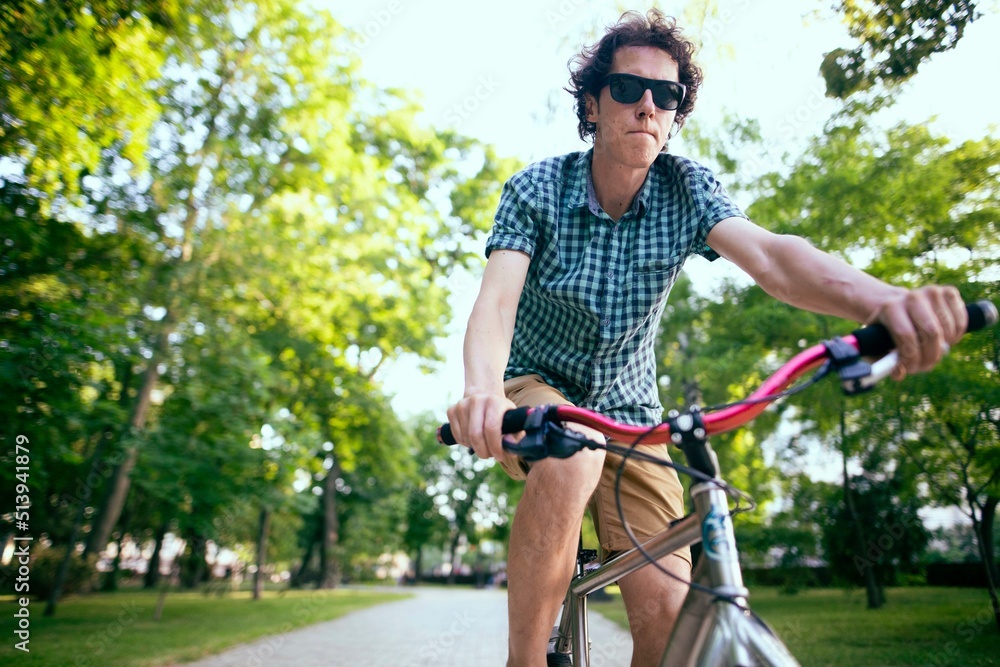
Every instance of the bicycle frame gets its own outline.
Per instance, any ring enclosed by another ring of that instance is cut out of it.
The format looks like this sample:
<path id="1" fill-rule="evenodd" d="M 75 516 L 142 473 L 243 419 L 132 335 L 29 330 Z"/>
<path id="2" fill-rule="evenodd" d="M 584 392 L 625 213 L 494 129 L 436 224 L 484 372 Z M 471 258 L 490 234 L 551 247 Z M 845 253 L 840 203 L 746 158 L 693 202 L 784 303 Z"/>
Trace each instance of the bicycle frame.
<path id="1" fill-rule="evenodd" d="M 798 663 L 768 626 L 750 613 L 747 603 L 748 591 L 743 584 L 727 494 L 721 485 L 721 477 L 715 474 L 713 480 L 696 484 L 689 489 L 695 511 L 644 543 L 641 547 L 655 560 L 700 541 L 704 549 L 691 579 L 722 597 L 714 597 L 700 590 L 689 589 L 668 645 L 660 663 L 661 667 L 747 667 L 754 665 L 781 667 L 797 667 Z M 587 599 L 590 594 L 649 564 L 646 556 L 636 547 L 617 556 L 593 571 L 579 574 L 571 582 L 560 619 L 555 647 L 556 652 L 572 654 L 574 667 L 591 667 L 587 611 Z M 716 458 L 707 441 L 702 438 L 696 446 L 713 463 Z"/>

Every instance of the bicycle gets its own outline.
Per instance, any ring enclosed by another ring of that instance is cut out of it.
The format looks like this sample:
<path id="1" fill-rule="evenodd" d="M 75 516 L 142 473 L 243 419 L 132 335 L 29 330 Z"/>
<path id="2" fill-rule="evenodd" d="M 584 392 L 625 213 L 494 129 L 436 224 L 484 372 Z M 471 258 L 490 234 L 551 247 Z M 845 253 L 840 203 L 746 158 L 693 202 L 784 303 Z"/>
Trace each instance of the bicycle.
<path id="1" fill-rule="evenodd" d="M 696 479 L 689 492 L 695 510 L 642 544 L 630 533 L 618 498 L 618 512 L 635 546 L 589 572 L 584 568 L 591 555 L 581 548 L 548 656 L 548 664 L 590 667 L 587 609 L 587 597 L 607 585 L 679 549 L 701 542 L 703 551 L 692 573 L 689 589 L 660 666 L 793 667 L 798 663 L 771 628 L 749 609 L 749 592 L 743 583 L 729 505 L 730 496 L 747 497 L 724 481 L 707 437 L 735 429 L 755 419 L 771 402 L 811 386 L 834 371 L 839 375 L 846 394 L 860 394 L 891 373 L 899 361 L 889 333 L 882 325 L 872 325 L 811 347 L 784 364 L 745 400 L 722 407 L 712 415 L 694 405 L 683 412 L 671 411 L 666 421 L 652 428 L 623 425 L 590 410 L 566 405 L 517 408 L 504 414 L 503 433 L 526 432 L 518 444 L 505 441 L 504 448 L 532 462 L 547 457 L 567 458 L 584 448 L 617 451 L 624 455 L 618 476 L 629 458 L 651 457 L 634 448 L 637 444 L 670 442 L 680 447 L 689 465 L 669 464 Z M 998 311 L 989 300 L 967 305 L 970 332 L 998 323 Z M 589 426 L 620 442 L 633 442 L 630 448 L 594 442 L 557 425 L 568 422 Z M 456 444 L 447 423 L 438 428 L 438 441 L 448 445 Z M 818 368 L 817 375 L 798 387 L 789 389 L 796 380 Z M 867 357 L 881 357 L 872 364 L 863 359 Z"/>

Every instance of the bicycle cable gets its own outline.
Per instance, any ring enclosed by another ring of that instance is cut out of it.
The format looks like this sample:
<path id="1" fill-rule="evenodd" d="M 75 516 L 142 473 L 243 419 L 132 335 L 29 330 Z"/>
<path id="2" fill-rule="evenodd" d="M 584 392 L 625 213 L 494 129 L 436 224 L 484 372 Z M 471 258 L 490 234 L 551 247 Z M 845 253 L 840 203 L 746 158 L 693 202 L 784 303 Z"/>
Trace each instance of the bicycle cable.
<path id="1" fill-rule="evenodd" d="M 616 509 L 624 531 L 635 549 L 651 564 L 669 577 L 694 589 L 709 595 L 715 599 L 729 602 L 744 610 L 750 610 L 736 600 L 741 596 L 723 595 L 710 588 L 675 574 L 664 567 L 647 551 L 634 533 L 625 517 L 621 497 L 621 482 L 625 468 L 630 458 L 635 458 L 676 470 L 702 482 L 716 485 L 737 502 L 736 506 L 729 512 L 731 517 L 741 513 L 752 511 L 757 507 L 756 501 L 747 493 L 721 480 L 709 476 L 692 468 L 636 450 L 637 445 L 658 427 L 657 425 L 638 435 L 627 448 L 606 443 L 604 447 L 607 451 L 621 455 L 622 460 L 617 469 L 615 483 L 615 497 Z M 725 404 L 719 404 L 703 408 L 702 412 L 713 412 L 732 407 L 770 402 L 797 394 L 815 385 L 829 374 L 832 367 L 828 361 L 821 366 L 811 378 L 800 384 L 780 392 L 752 399 L 745 399 Z M 746 500 L 747 506 L 741 506 L 740 500 Z"/>
<path id="2" fill-rule="evenodd" d="M 812 377 L 800 384 L 780 392 L 759 397 L 754 399 L 748 398 L 733 402 L 713 405 L 702 408 L 702 412 L 706 413 L 710 412 L 714 412 L 733 407 L 754 405 L 776 401 L 776 400 L 797 394 L 815 385 L 829 374 L 832 368 L 832 364 L 828 361 L 823 364 Z"/>
<path id="3" fill-rule="evenodd" d="M 633 457 L 677 470 L 686 473 L 702 482 L 714 484 L 731 496 L 735 492 L 753 502 L 748 495 L 724 482 L 689 467 L 639 451 L 636 447 L 642 439 L 651 433 L 656 427 L 651 427 L 648 431 L 638 436 L 629 447 L 605 444 L 607 451 L 621 455 L 622 460 L 617 469 L 615 484 L 615 495 L 616 507 L 623 529 L 635 549 L 651 564 L 667 576 L 694 589 L 713 597 L 714 599 L 728 602 L 742 609 L 745 607 L 737 601 L 737 596 L 720 594 L 712 589 L 673 573 L 662 565 L 644 548 L 625 517 L 621 497 L 621 482 L 625 467 L 629 459 Z"/>

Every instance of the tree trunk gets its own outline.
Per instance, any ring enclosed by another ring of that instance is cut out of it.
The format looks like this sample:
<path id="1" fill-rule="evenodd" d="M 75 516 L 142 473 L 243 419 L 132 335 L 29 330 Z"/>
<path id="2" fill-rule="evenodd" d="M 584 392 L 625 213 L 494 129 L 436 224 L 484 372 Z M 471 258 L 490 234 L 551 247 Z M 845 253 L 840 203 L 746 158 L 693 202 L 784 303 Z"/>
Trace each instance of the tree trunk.
<path id="1" fill-rule="evenodd" d="M 182 566 L 181 571 L 181 585 L 187 589 L 193 589 L 204 580 L 206 560 L 206 542 L 203 536 L 194 532 L 188 540 L 190 547 L 190 554 Z"/>
<path id="2" fill-rule="evenodd" d="M 422 581 L 422 563 L 423 547 L 421 546 L 417 548 L 416 557 L 414 561 L 414 578 L 413 583 L 418 584 Z"/>
<path id="3" fill-rule="evenodd" d="M 82 487 L 84 492 L 78 500 L 77 510 L 67 543 L 66 551 L 58 569 L 55 581 L 44 611 L 44 616 L 49 617 L 53 616 L 64 585 L 73 554 L 75 552 L 77 539 L 82 529 L 90 495 L 93 491 L 92 484 L 96 485 L 100 479 L 99 470 L 107 440 L 102 436 L 95 448 L 87 476 Z M 123 383 L 123 393 L 127 388 L 130 374 L 127 374 Z M 85 551 L 84 558 L 88 555 Z"/>
<path id="4" fill-rule="evenodd" d="M 320 552 L 320 570 L 317 588 L 326 589 L 338 588 L 340 576 L 340 570 L 336 554 L 339 538 L 339 520 L 337 515 L 336 482 L 340 475 L 340 469 L 336 457 L 333 457 L 333 463 L 323 484 L 323 497 L 322 506 Z"/>
<path id="5" fill-rule="evenodd" d="M 101 590 L 105 592 L 112 592 L 118 590 L 118 584 L 123 546 L 131 525 L 132 512 L 127 510 L 123 514 L 120 522 L 118 538 L 116 544 L 116 554 L 110 571 L 106 573 L 102 583 Z"/>
<path id="6" fill-rule="evenodd" d="M 1000 570 L 997 566 L 997 556 L 994 550 L 994 529 L 996 513 L 997 508 L 1000 503 L 1000 496 L 987 495 L 984 505 L 981 521 L 981 525 L 982 537 L 981 542 L 985 551 L 984 562 L 988 565 L 991 570 L 993 580 L 995 584 L 1000 585 Z"/>
<path id="7" fill-rule="evenodd" d="M 130 487 L 130 475 L 136 464 L 138 456 L 138 449 L 134 438 L 144 430 L 152 397 L 152 393 L 159 379 L 159 366 L 167 348 L 168 338 L 174 327 L 172 316 L 169 312 L 164 319 L 163 326 L 158 336 L 152 357 L 143 375 L 143 381 L 129 423 L 129 427 L 123 437 L 126 444 L 124 459 L 114 472 L 100 510 L 95 518 L 84 553 L 85 557 L 92 554 L 98 555 L 107 547 L 111 534 L 121 515 Z"/>
<path id="8" fill-rule="evenodd" d="M 256 561 L 256 571 L 254 577 L 254 584 L 253 599 L 258 600 L 261 598 L 264 586 L 264 575 L 263 571 L 266 563 L 266 554 L 270 520 L 270 510 L 267 506 L 263 506 L 260 513 L 259 536 L 258 534 Z"/>
<path id="9" fill-rule="evenodd" d="M 316 531 L 312 531 L 311 536 L 308 543 L 300 566 L 292 578 L 290 584 L 291 588 L 299 588 L 303 586 L 306 580 L 307 575 L 314 559 L 315 548 L 319 540 Z"/>
<path id="10" fill-rule="evenodd" d="M 991 555 L 985 539 L 984 521 L 985 511 L 981 516 L 977 516 L 977 507 L 971 495 L 968 496 L 974 533 L 987 581 L 988 593 L 991 601 L 995 624 L 1000 632 L 1000 597 L 998 597 L 997 586 L 998 582 L 994 576 L 995 566 L 991 568 L 989 559 Z"/>
<path id="11" fill-rule="evenodd" d="M 169 575 L 162 583 L 154 611 L 152 620 L 157 623 L 161 620 L 164 607 L 171 583 L 178 579 L 179 573 L 179 558 L 175 557 L 171 565 L 171 570 Z"/>
<path id="12" fill-rule="evenodd" d="M 156 532 L 154 549 L 149 561 L 144 579 L 144 589 L 151 589 L 156 587 L 159 582 L 161 577 L 160 570 L 160 565 L 162 544 L 166 534 L 169 521 L 165 521 Z"/>
<path id="13" fill-rule="evenodd" d="M 450 560 L 451 566 L 447 581 L 448 585 L 454 585 L 456 581 L 456 570 L 458 569 L 457 556 L 457 550 L 462 533 L 460 530 L 456 530 L 455 534 L 451 541 L 450 548 Z"/>
<path id="14" fill-rule="evenodd" d="M 679 347 L 682 353 L 684 374 L 681 380 L 681 388 L 685 403 L 689 407 L 697 405 L 701 407 L 705 405 L 702 392 L 697 378 L 690 369 L 695 357 L 695 353 L 691 349 L 687 333 L 682 331 L 677 336 Z"/>
<path id="15" fill-rule="evenodd" d="M 847 451 L 845 414 L 842 408 L 840 416 L 842 459 L 843 489 L 846 507 L 852 523 L 855 527 L 858 544 L 859 553 L 865 553 L 867 542 L 864 527 L 859 519 L 852 493 L 847 464 L 848 455 Z M 865 583 L 868 609 L 879 609 L 886 603 L 884 593 L 876 577 L 874 562 L 866 567 L 862 573 Z"/>

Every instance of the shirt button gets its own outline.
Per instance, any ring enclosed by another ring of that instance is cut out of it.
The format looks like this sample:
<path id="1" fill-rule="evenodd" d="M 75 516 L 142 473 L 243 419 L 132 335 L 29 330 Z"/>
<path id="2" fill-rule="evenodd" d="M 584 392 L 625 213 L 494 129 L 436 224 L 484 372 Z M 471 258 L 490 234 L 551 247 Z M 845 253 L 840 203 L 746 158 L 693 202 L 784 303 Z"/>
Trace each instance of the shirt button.
<path id="1" fill-rule="evenodd" d="M 605 319 L 603 322 L 603 326 L 607 327 L 610 326 L 611 321 L 609 320 L 611 319 Z"/>
<path id="2" fill-rule="evenodd" d="M 610 279 L 608 280 L 613 279 L 614 275 L 612 271 L 608 271 L 607 274 L 607 278 Z"/>

